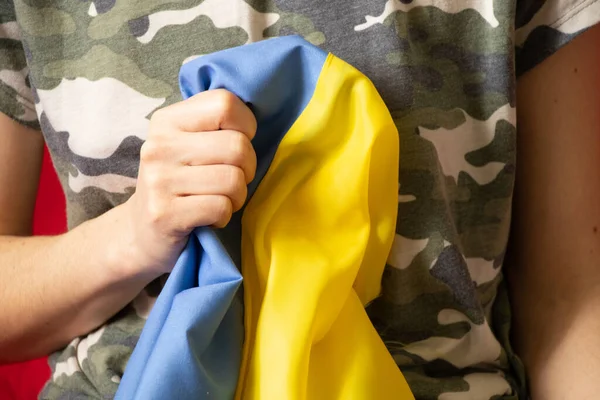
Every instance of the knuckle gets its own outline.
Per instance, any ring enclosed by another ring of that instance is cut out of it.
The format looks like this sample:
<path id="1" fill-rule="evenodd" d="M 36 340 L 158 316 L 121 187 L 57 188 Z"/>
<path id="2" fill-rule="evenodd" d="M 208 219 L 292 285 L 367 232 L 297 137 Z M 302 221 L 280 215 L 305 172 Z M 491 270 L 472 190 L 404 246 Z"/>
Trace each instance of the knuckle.
<path id="1" fill-rule="evenodd" d="M 250 164 L 249 171 L 248 169 L 246 179 L 245 183 L 249 183 L 255 178 L 257 165 L 257 157 L 255 152 L 253 148 L 251 147 L 249 151 L 250 152 L 249 156 Z"/>
<path id="2" fill-rule="evenodd" d="M 159 125 L 163 123 L 167 120 L 168 120 L 168 116 L 167 116 L 169 112 L 168 106 L 164 108 L 160 108 L 154 111 L 151 116 L 150 118 L 151 126 L 154 125 Z"/>
<path id="3" fill-rule="evenodd" d="M 244 172 L 241 168 L 235 167 L 229 167 L 228 170 L 228 176 L 227 180 L 228 184 L 227 195 L 231 198 L 231 203 L 232 211 L 238 211 L 243 205 L 245 201 L 247 193 L 247 189 L 245 176 Z"/>
<path id="4" fill-rule="evenodd" d="M 237 190 L 234 199 L 235 197 L 235 202 L 232 202 L 233 211 L 239 211 L 243 206 L 246 200 L 247 194 L 247 186 L 244 184 Z"/>
<path id="5" fill-rule="evenodd" d="M 214 197 L 213 203 L 213 207 L 214 223 L 222 226 L 226 225 L 229 220 L 231 216 L 232 210 L 231 202 L 228 197 L 223 196 Z"/>
<path id="6" fill-rule="evenodd" d="M 162 225 L 165 218 L 165 213 L 166 209 L 161 201 L 157 199 L 150 199 L 147 203 L 147 212 L 148 220 L 151 225 Z"/>
<path id="7" fill-rule="evenodd" d="M 254 114 L 252 113 L 251 112 L 251 117 L 249 121 L 250 125 L 248 127 L 248 132 L 250 132 L 252 137 L 254 137 L 257 131 L 258 127 L 256 118 Z"/>
<path id="8" fill-rule="evenodd" d="M 245 187 L 245 177 L 243 172 L 240 168 L 236 167 L 228 167 L 227 170 L 227 179 L 228 185 L 231 190 L 231 193 L 235 193 L 239 191 L 243 187 Z"/>
<path id="9" fill-rule="evenodd" d="M 219 126 L 225 121 L 234 113 L 235 103 L 237 100 L 236 96 L 230 92 L 225 90 L 220 90 L 215 93 L 215 101 L 217 106 L 218 118 Z"/>
<path id="10" fill-rule="evenodd" d="M 237 98 L 233 93 L 224 89 L 219 90 L 215 91 L 215 95 L 217 98 L 217 103 L 220 109 L 224 111 L 230 111 L 234 105 Z"/>
<path id="11" fill-rule="evenodd" d="M 249 141 L 245 135 L 236 131 L 235 133 L 231 135 L 229 146 L 232 165 L 241 166 L 245 160 L 248 156 L 249 150 Z"/>
<path id="12" fill-rule="evenodd" d="M 140 153 L 140 161 L 145 162 L 152 162 L 158 160 L 160 157 L 160 146 L 157 145 L 156 140 L 148 140 L 141 146 Z"/>
<path id="13" fill-rule="evenodd" d="M 152 171 L 145 174 L 143 181 L 148 190 L 156 195 L 160 195 L 165 193 L 166 186 L 166 180 L 163 174 L 162 174 L 157 171 Z"/>

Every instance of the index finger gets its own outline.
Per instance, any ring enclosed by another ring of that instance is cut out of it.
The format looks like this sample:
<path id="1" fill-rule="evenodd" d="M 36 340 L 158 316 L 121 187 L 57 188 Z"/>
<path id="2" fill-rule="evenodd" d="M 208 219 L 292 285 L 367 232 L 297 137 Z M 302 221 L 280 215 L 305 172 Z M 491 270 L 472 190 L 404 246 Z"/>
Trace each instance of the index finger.
<path id="1" fill-rule="evenodd" d="M 234 94 L 224 89 L 216 89 L 196 94 L 188 99 L 172 105 L 161 110 L 162 116 L 158 117 L 167 121 L 181 130 L 188 132 L 200 132 L 222 130 L 232 130 L 240 132 L 252 139 L 256 133 L 257 125 L 254 115 L 244 102 Z"/>

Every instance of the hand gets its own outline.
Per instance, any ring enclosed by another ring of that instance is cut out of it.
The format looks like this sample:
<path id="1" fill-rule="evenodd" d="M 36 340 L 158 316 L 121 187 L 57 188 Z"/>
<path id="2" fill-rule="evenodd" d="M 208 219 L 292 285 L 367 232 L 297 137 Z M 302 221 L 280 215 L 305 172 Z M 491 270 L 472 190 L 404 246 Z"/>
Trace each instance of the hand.
<path id="1" fill-rule="evenodd" d="M 256 121 L 253 114 L 239 98 L 225 90 L 213 90 L 201 93 L 186 100 L 156 111 L 151 119 L 148 139 L 141 148 L 139 172 L 136 191 L 126 203 L 130 217 L 130 228 L 137 268 L 142 272 L 150 272 L 159 275 L 172 269 L 192 230 L 199 226 L 224 227 L 229 221 L 232 214 L 243 206 L 247 195 L 247 185 L 254 177 L 256 166 L 256 156 L 251 143 L 256 131 Z"/>

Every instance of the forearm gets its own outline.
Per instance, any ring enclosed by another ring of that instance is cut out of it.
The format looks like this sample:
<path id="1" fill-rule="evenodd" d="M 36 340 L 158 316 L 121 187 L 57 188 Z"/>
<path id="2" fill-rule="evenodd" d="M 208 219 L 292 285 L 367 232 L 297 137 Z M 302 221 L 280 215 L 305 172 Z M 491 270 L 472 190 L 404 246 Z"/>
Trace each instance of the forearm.
<path id="1" fill-rule="evenodd" d="M 93 220 L 87 222 L 63 235 L 51 237 L 16 237 L 0 236 L 0 303 L 4 309 L 0 316 L 0 362 L 15 361 L 44 355 L 65 345 L 75 337 L 86 333 L 103 323 L 129 302 L 156 276 L 140 272 L 141 268 L 135 264 L 136 257 L 133 253 L 133 239 L 125 227 L 129 223 L 124 204 Z"/>

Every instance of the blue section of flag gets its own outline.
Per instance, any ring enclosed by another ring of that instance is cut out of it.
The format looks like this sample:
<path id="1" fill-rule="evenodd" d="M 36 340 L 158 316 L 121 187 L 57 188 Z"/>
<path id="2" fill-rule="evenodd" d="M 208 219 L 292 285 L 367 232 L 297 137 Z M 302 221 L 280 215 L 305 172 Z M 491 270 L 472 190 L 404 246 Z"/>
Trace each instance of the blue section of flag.
<path id="1" fill-rule="evenodd" d="M 209 229 L 197 229 L 191 236 L 166 283 L 148 319 L 140 339 L 128 364 L 117 394 L 116 399 L 183 399 L 202 398 L 223 399 L 232 398 L 235 389 L 241 357 L 241 348 L 243 340 L 243 308 L 240 296 L 237 292 L 242 280 L 240 273 L 227 254 L 213 231 Z"/>
<path id="2" fill-rule="evenodd" d="M 225 229 L 215 231 L 209 228 L 198 228 L 192 234 L 156 302 L 128 364 L 115 399 L 233 399 L 238 378 L 242 355 L 243 333 L 243 307 L 240 287 L 242 280 L 240 272 L 241 212 L 237 212 Z M 225 88 L 240 97 L 254 112 L 259 126 L 253 142 L 258 161 L 256 178 L 248 187 L 249 197 L 253 194 L 270 165 L 279 143 L 311 99 L 327 54 L 299 37 L 289 36 L 264 41 L 203 56 L 184 65 L 181 69 L 179 79 L 181 92 L 184 99 L 206 90 Z"/>

